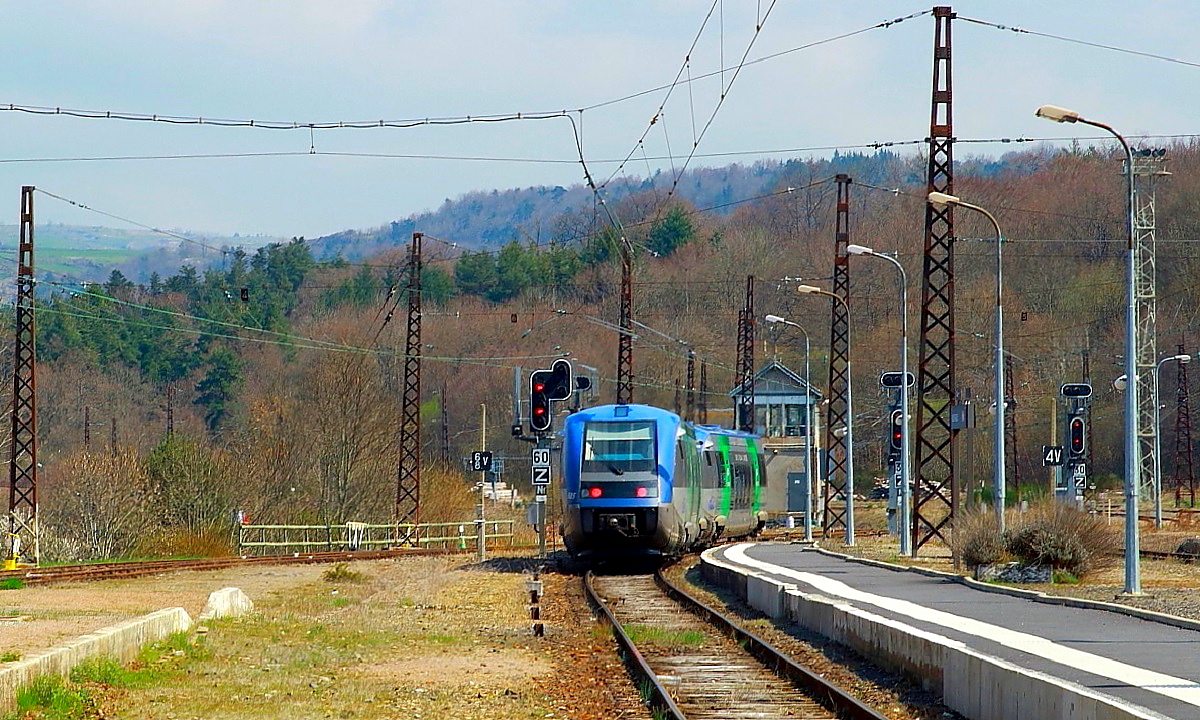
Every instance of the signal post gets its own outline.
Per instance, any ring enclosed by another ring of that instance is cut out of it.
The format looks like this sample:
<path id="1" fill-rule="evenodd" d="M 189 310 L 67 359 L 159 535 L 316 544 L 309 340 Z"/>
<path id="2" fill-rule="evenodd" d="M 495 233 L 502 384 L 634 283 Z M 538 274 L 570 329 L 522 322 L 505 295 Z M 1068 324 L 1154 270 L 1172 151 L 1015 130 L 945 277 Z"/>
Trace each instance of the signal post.
<path id="1" fill-rule="evenodd" d="M 1082 509 L 1088 488 L 1088 470 L 1086 461 L 1087 411 L 1092 391 L 1090 384 L 1084 383 L 1069 383 L 1061 385 L 1060 394 L 1064 402 L 1064 424 L 1063 446 L 1059 455 L 1060 471 L 1055 484 L 1055 498 L 1061 502 L 1073 504 Z"/>
<path id="2" fill-rule="evenodd" d="M 530 427 L 535 436 L 534 445 L 531 451 L 531 482 L 534 489 L 536 505 L 536 520 L 539 536 L 539 557 L 546 557 L 546 498 L 552 476 L 550 459 L 551 455 L 550 440 L 548 436 L 553 424 L 553 402 L 569 400 L 575 384 L 571 363 L 563 358 L 554 361 L 550 369 L 532 371 L 530 378 Z M 518 423 L 513 425 L 514 434 L 518 434 L 522 428 Z"/>

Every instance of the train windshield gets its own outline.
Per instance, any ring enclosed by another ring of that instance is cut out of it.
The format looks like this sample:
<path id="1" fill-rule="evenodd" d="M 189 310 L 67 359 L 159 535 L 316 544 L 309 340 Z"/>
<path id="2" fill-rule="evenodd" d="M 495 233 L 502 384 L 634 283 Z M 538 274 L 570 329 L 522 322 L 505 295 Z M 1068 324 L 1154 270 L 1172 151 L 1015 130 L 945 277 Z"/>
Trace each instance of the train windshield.
<path id="1" fill-rule="evenodd" d="M 631 421 L 627 422 L 592 422 L 585 425 L 581 472 L 609 473 L 616 477 L 627 472 L 653 472 L 656 466 L 655 447 L 655 429 L 653 421 Z"/>

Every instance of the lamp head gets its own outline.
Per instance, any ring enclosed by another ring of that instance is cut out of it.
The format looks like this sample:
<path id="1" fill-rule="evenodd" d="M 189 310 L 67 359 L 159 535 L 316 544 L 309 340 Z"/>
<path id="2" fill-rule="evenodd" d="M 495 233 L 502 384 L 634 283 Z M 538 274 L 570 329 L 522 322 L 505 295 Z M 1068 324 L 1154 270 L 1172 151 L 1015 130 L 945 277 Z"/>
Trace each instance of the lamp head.
<path id="1" fill-rule="evenodd" d="M 960 204 L 960 199 L 956 196 L 934 191 L 929 193 L 927 197 L 928 202 L 938 206 L 955 205 Z"/>
<path id="2" fill-rule="evenodd" d="M 849 244 L 847 247 L 847 252 L 854 255 L 869 254 L 873 254 L 876 252 L 871 248 L 866 246 L 855 244 Z"/>
<path id="3" fill-rule="evenodd" d="M 769 323 L 782 323 L 787 321 L 778 315 L 769 314 L 764 317 L 765 321 Z"/>
<path id="4" fill-rule="evenodd" d="M 1180 354 L 1173 357 L 1175 358 L 1172 358 L 1181 364 L 1188 364 L 1192 359 L 1190 355 L 1186 354 Z"/>
<path id="5" fill-rule="evenodd" d="M 1061 123 L 1076 123 L 1080 118 L 1079 113 L 1054 105 L 1042 105 L 1035 113 L 1037 117 L 1041 117 Z"/>
<path id="6" fill-rule="evenodd" d="M 803 294 L 819 294 L 823 292 L 820 288 L 814 286 L 806 285 L 798 285 L 796 288 L 797 292 Z"/>

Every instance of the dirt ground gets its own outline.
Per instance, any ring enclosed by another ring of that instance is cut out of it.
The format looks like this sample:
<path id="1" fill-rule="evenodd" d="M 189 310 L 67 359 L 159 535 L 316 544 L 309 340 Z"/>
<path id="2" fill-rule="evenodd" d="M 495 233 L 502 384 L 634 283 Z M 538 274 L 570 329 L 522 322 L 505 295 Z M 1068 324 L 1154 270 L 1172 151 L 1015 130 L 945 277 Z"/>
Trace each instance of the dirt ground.
<path id="1" fill-rule="evenodd" d="M 104 718 L 175 719 L 191 718 L 423 718 L 472 719 L 648 717 L 613 652 L 609 633 L 595 624 L 580 595 L 578 577 L 544 574 L 540 609 L 546 637 L 533 637 L 528 583 L 534 565 L 527 558 L 469 566 L 460 558 L 408 558 L 357 563 L 345 567 L 358 578 L 325 579 L 330 566 L 294 566 L 245 568 L 76 585 L 0 591 L 0 653 L 25 654 L 130 617 L 165 607 L 182 606 L 195 618 L 212 590 L 230 586 L 241 587 L 255 603 L 255 613 L 247 618 L 215 621 L 198 640 L 205 648 L 204 658 L 181 661 L 174 681 L 107 694 L 99 711 Z"/>

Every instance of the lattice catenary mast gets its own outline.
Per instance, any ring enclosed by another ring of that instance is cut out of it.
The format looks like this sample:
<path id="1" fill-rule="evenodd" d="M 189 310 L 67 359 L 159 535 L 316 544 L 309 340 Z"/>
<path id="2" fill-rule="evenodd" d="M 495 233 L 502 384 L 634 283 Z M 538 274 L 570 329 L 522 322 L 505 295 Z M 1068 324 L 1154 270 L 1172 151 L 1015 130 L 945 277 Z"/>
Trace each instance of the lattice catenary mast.
<path id="1" fill-rule="evenodd" d="M 419 540 L 416 529 L 420 516 L 420 465 L 421 451 L 419 413 L 420 399 L 421 342 L 421 255 L 422 233 L 413 233 L 409 260 L 407 332 L 404 365 L 404 389 L 402 399 L 399 463 L 395 515 L 399 544 L 417 544 Z"/>
<path id="2" fill-rule="evenodd" d="M 17 291 L 15 315 L 14 378 L 11 417 L 9 504 L 9 540 L 5 566 L 12 568 L 23 558 L 40 564 L 40 537 L 38 519 L 37 477 L 36 396 L 34 298 L 34 257 L 33 186 L 22 186 L 18 254 Z"/>
<path id="3" fill-rule="evenodd" d="M 1170 174 L 1164 169 L 1165 150 L 1133 150 L 1134 247 L 1134 302 L 1136 322 L 1137 415 L 1136 433 L 1140 497 L 1151 497 L 1162 489 L 1155 487 L 1155 461 L 1158 444 L 1154 384 L 1158 359 L 1156 347 L 1155 240 L 1156 223 L 1155 200 L 1157 179 Z"/>
<path id="4" fill-rule="evenodd" d="M 958 429 L 951 416 L 956 400 L 955 373 L 953 283 L 954 204 L 939 207 L 926 202 L 916 426 L 916 482 L 913 491 L 913 555 L 934 536 L 946 540 L 943 529 L 952 523 L 954 516 L 955 478 L 953 456 Z M 931 122 L 928 160 L 927 191 L 953 195 L 953 155 L 951 51 L 951 20 L 956 17 L 949 6 L 934 7 L 935 28 Z"/>
<path id="5" fill-rule="evenodd" d="M 848 476 L 848 453 L 852 451 L 847 444 L 845 435 L 835 431 L 848 427 L 849 419 L 846 392 L 849 382 L 849 319 L 848 314 L 849 292 L 849 263 L 848 258 L 849 230 L 849 187 L 852 181 L 847 174 L 838 174 L 835 178 L 837 189 L 835 235 L 835 248 L 832 293 L 845 302 L 831 301 L 831 332 L 829 366 L 827 437 L 828 446 L 824 509 L 822 519 L 823 536 L 830 537 L 839 527 L 845 532 L 847 523 L 846 501 L 849 493 L 853 491 L 853 479 Z"/>
<path id="6" fill-rule="evenodd" d="M 755 333 L 754 302 L 754 275 L 747 276 L 745 304 L 744 309 L 739 312 L 738 339 L 738 357 L 737 368 L 740 382 L 736 416 L 738 430 L 753 433 L 755 424 L 754 399 L 754 337 Z"/>
<path id="7" fill-rule="evenodd" d="M 1195 507 L 1195 476 L 1191 436 L 1190 403 L 1187 368 L 1187 363 L 1178 363 L 1178 382 L 1176 394 L 1177 403 L 1175 444 L 1174 490 L 1176 507 L 1180 506 L 1184 487 L 1186 486 L 1188 507 Z M 1178 354 L 1185 354 L 1185 346 L 1182 342 L 1177 346 Z"/>

